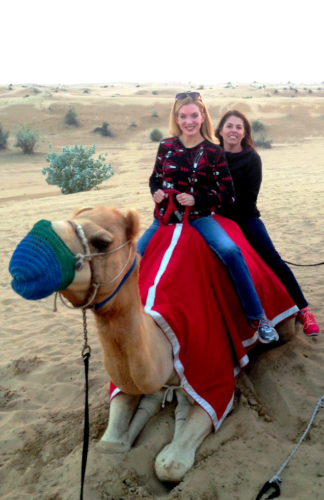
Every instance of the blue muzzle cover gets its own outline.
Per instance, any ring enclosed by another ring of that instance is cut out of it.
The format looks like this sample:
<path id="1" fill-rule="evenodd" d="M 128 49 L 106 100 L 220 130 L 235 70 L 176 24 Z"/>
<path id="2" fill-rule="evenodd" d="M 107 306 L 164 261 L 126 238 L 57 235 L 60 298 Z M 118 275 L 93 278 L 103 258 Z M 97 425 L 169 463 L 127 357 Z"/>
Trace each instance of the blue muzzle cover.
<path id="1" fill-rule="evenodd" d="M 51 222 L 44 220 L 40 220 L 19 244 L 14 252 L 9 265 L 9 270 L 13 279 L 11 284 L 14 291 L 27 300 L 36 300 L 47 297 L 56 291 L 61 291 L 67 288 L 74 280 L 76 259 L 74 255 L 64 242 L 52 228 Z"/>

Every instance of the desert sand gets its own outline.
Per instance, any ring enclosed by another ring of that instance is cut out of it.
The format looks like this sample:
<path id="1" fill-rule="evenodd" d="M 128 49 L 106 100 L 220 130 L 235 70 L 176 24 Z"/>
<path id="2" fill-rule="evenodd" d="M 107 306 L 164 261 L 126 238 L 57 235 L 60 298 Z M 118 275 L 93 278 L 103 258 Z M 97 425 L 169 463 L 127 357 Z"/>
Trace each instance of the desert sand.
<path id="1" fill-rule="evenodd" d="M 150 142 L 149 133 L 156 127 L 167 137 L 169 111 L 176 92 L 191 86 L 173 83 L 133 84 L 110 84 L 65 86 L 61 85 L 0 87 L 0 123 L 10 132 L 8 149 L 0 151 L 1 306 L 0 360 L 0 497 L 7 500 L 73 500 L 79 497 L 84 403 L 84 375 L 81 355 L 82 335 L 82 313 L 61 307 L 53 314 L 53 297 L 34 302 L 25 301 L 12 291 L 8 265 L 15 247 L 39 219 L 63 220 L 77 207 L 100 204 L 112 205 L 122 210 L 132 206 L 139 211 L 143 232 L 151 222 L 153 206 L 148 187 L 148 179 L 154 163 L 158 143 Z M 109 413 L 108 393 L 109 381 L 101 361 L 101 353 L 92 318 L 88 313 L 89 341 L 93 351 L 90 361 L 90 444 L 86 477 L 85 500 L 149 499 L 174 500 L 254 500 L 263 484 L 276 473 L 295 446 L 312 416 L 316 403 L 324 394 L 324 333 L 316 338 L 306 338 L 298 325 L 295 340 L 290 343 L 259 354 L 237 380 L 237 401 L 234 410 L 217 433 L 208 436 L 197 452 L 195 464 L 178 486 L 172 488 L 159 482 L 154 473 L 154 457 L 171 439 L 174 426 L 174 403 L 168 404 L 143 430 L 131 451 L 123 455 L 103 455 L 94 448 L 105 428 Z M 223 112 L 234 107 L 242 111 L 251 119 L 264 122 L 267 139 L 273 140 L 272 149 L 259 149 L 263 162 L 263 182 L 258 204 L 268 230 L 279 252 L 285 260 L 303 264 L 323 262 L 324 172 L 324 91 L 317 86 L 294 85 L 298 92 L 289 89 L 289 85 L 265 86 L 244 84 L 207 86 L 201 91 L 215 125 Z M 64 196 L 57 187 L 48 185 L 41 173 L 48 151 L 61 152 L 62 146 L 97 144 L 97 154 L 106 152 L 116 174 L 95 191 Z M 321 410 L 300 449 L 283 473 L 282 498 L 305 500 L 324 499 L 324 410 Z M 320 325 L 324 326 L 324 266 L 292 268 Z M 40 143 L 33 155 L 25 155 L 14 146 L 13 127 L 20 122 L 41 131 Z M 63 119 L 68 107 L 75 107 L 80 123 L 79 128 L 65 125 Z M 106 120 L 115 137 L 102 137 L 91 131 Z"/>

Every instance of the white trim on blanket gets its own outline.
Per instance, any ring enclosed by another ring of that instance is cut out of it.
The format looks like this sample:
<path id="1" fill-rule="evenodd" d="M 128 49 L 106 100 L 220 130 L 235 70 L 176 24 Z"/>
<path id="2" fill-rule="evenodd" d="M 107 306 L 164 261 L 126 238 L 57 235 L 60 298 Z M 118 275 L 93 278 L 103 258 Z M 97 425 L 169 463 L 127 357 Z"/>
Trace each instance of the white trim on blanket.
<path id="1" fill-rule="evenodd" d="M 145 308 L 145 312 L 151 315 L 152 317 L 161 328 L 169 340 L 172 346 L 174 358 L 174 367 L 180 378 L 180 383 L 183 388 L 187 393 L 190 396 L 207 412 L 211 419 L 214 426 L 216 432 L 220 426 L 220 422 L 218 421 L 216 413 L 212 406 L 204 399 L 200 396 L 197 393 L 189 383 L 187 379 L 184 375 L 184 368 L 179 358 L 180 346 L 177 338 L 175 334 L 171 328 L 162 316 L 157 312 L 151 309 Z"/>
<path id="2" fill-rule="evenodd" d="M 274 327 L 281 322 L 299 311 L 299 309 L 295 304 L 294 306 L 280 314 L 271 320 L 271 325 Z"/>
<path id="3" fill-rule="evenodd" d="M 110 398 L 110 403 L 114 397 L 120 392 L 122 391 L 116 387 L 114 391 L 111 393 Z"/>
<path id="4" fill-rule="evenodd" d="M 232 399 L 229 403 L 219 422 L 215 411 L 211 405 L 207 401 L 197 394 L 184 375 L 184 368 L 179 358 L 180 345 L 176 336 L 172 329 L 165 319 L 156 311 L 152 310 L 155 299 L 156 289 L 161 277 L 165 271 L 170 260 L 174 249 L 180 236 L 182 229 L 182 224 L 176 224 L 173 234 L 170 246 L 165 253 L 158 272 L 155 279 L 154 284 L 149 290 L 146 303 L 144 310 L 147 313 L 154 319 L 168 338 L 172 346 L 174 358 L 174 366 L 180 378 L 180 382 L 183 388 L 207 413 L 210 417 L 213 423 L 215 431 L 217 431 L 225 417 L 232 407 Z"/>
<path id="5" fill-rule="evenodd" d="M 234 368 L 234 379 L 241 371 L 241 369 L 245 367 L 249 362 L 249 358 L 247 354 L 244 357 L 239 360 L 239 364 L 235 367 Z"/>
<path id="6" fill-rule="evenodd" d="M 172 238 L 171 243 L 164 255 L 159 269 L 155 278 L 153 286 L 150 287 L 147 298 L 146 302 L 145 309 L 148 308 L 150 310 L 153 305 L 154 305 L 156 289 L 161 277 L 165 271 L 172 255 L 174 249 L 177 243 L 179 238 L 182 231 L 183 225 L 181 224 L 176 224 L 174 229 Z"/>
<path id="7" fill-rule="evenodd" d="M 258 337 L 258 331 L 256 331 L 253 336 L 249 339 L 242 341 L 242 343 L 243 347 L 247 347 L 253 344 L 257 341 Z"/>

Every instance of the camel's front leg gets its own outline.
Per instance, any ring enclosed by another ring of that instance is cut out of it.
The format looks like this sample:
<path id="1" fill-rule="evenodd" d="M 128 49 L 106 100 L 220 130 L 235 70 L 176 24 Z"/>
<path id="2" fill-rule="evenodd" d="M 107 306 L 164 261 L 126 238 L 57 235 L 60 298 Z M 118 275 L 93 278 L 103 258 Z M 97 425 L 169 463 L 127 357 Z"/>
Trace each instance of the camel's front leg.
<path id="1" fill-rule="evenodd" d="M 210 417 L 200 406 L 195 403 L 191 405 L 188 401 L 188 396 L 186 401 L 182 398 L 186 397 L 180 393 L 176 393 L 179 403 L 179 409 L 176 410 L 176 427 L 173 441 L 164 448 L 156 458 L 155 468 L 157 475 L 161 481 L 165 481 L 177 483 L 181 481 L 186 472 L 193 466 L 197 449 L 205 438 L 212 430 L 212 423 Z"/>
<path id="2" fill-rule="evenodd" d="M 133 441 L 130 439 L 129 432 L 130 422 L 138 405 L 141 395 L 131 395 L 123 393 L 120 393 L 111 400 L 108 426 L 103 436 L 97 445 L 97 448 L 107 453 L 121 453 L 129 451 Z"/>
<path id="3" fill-rule="evenodd" d="M 135 440 L 140 432 L 144 427 L 148 420 L 159 412 L 161 408 L 165 390 L 163 389 L 153 394 L 143 396 L 139 404 L 135 414 L 130 424 L 129 429 L 129 439 L 132 445 Z"/>

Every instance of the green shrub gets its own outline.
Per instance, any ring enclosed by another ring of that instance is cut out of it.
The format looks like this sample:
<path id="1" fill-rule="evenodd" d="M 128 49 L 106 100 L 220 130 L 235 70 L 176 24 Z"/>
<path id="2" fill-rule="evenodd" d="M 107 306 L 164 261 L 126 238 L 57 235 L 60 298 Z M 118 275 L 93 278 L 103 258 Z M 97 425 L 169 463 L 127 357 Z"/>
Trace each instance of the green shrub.
<path id="1" fill-rule="evenodd" d="M 307 90 L 307 87 L 304 87 L 303 90 Z"/>
<path id="2" fill-rule="evenodd" d="M 103 136 L 106 136 L 113 137 L 113 133 L 109 129 L 109 123 L 107 122 L 103 122 L 102 125 L 102 127 L 97 127 L 92 131 L 95 133 L 99 133 Z"/>
<path id="3" fill-rule="evenodd" d="M 318 87 L 317 90 L 321 90 L 321 87 Z"/>
<path id="4" fill-rule="evenodd" d="M 283 90 L 287 90 L 287 87 L 283 87 Z"/>
<path id="5" fill-rule="evenodd" d="M 27 128 L 26 124 L 24 124 L 19 128 L 15 127 L 15 133 L 14 131 L 16 141 L 14 146 L 21 148 L 24 154 L 33 154 L 34 150 L 37 145 L 39 138 L 39 131 Z"/>
<path id="6" fill-rule="evenodd" d="M 260 138 L 256 139 L 253 138 L 254 146 L 257 147 L 269 149 L 272 147 L 272 141 L 270 140 L 266 140 L 266 139 L 265 135 L 261 135 Z"/>
<path id="7" fill-rule="evenodd" d="M 279 93 L 279 92 L 276 88 L 274 91 L 275 94 Z"/>
<path id="8" fill-rule="evenodd" d="M 48 154 L 46 161 L 51 164 L 43 169 L 41 174 L 47 175 L 46 182 L 51 185 L 55 185 L 61 188 L 62 194 L 69 194 L 86 191 L 90 191 L 93 188 L 98 189 L 97 185 L 110 178 L 113 174 L 112 166 L 109 164 L 105 164 L 107 152 L 102 157 L 101 154 L 95 162 L 92 157 L 95 152 L 96 146 L 94 145 L 86 152 L 82 145 L 78 146 L 71 146 L 73 147 L 64 146 L 61 154 L 58 155 L 54 152 Z"/>
<path id="9" fill-rule="evenodd" d="M 157 112 L 154 110 L 153 109 L 151 117 L 153 118 L 157 118 L 158 116 Z"/>
<path id="10" fill-rule="evenodd" d="M 311 94 L 312 92 L 311 88 L 310 90 L 309 88 L 308 93 Z"/>
<path id="11" fill-rule="evenodd" d="M 74 108 L 70 108 L 66 113 L 64 119 L 65 123 L 69 125 L 71 125 L 78 126 L 79 124 L 77 117 L 77 114 Z"/>
<path id="12" fill-rule="evenodd" d="M 135 121 L 131 121 L 130 126 L 133 127 L 137 127 L 136 122 Z"/>
<path id="13" fill-rule="evenodd" d="M 254 132 L 258 132 L 264 130 L 264 124 L 258 120 L 256 120 L 251 123 L 251 127 Z"/>
<path id="14" fill-rule="evenodd" d="M 154 95 L 158 95 L 158 91 L 157 90 L 153 90 L 152 93 Z"/>
<path id="15" fill-rule="evenodd" d="M 153 141 L 158 142 L 163 138 L 163 135 L 159 129 L 153 129 L 150 135 L 150 139 Z"/>
<path id="16" fill-rule="evenodd" d="M 0 123 L 0 150 L 3 149 L 5 149 L 7 146 L 7 142 L 9 134 L 9 131 L 5 131 L 4 132 L 3 127 Z"/>
<path id="17" fill-rule="evenodd" d="M 204 85 L 200 85 L 198 88 L 198 90 L 203 90 L 204 89 Z"/>

